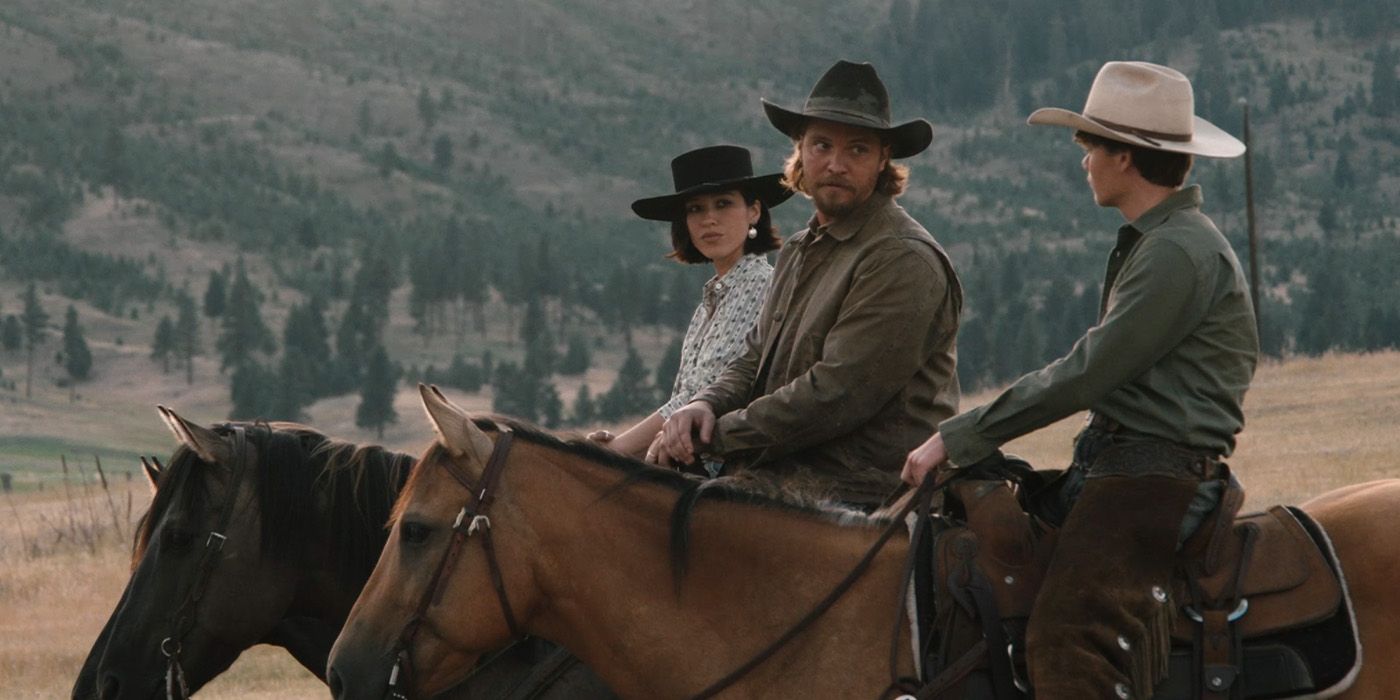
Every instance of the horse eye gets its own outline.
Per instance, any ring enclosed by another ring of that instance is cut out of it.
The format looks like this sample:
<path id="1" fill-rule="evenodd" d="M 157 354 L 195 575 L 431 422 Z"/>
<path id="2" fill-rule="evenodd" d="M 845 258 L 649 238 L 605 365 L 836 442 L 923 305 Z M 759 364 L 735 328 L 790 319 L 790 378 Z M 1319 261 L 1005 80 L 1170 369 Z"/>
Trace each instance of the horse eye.
<path id="1" fill-rule="evenodd" d="M 414 522 L 405 522 L 401 529 L 401 537 L 406 543 L 415 544 L 420 544 L 426 541 L 431 531 L 430 528 L 423 524 Z"/>

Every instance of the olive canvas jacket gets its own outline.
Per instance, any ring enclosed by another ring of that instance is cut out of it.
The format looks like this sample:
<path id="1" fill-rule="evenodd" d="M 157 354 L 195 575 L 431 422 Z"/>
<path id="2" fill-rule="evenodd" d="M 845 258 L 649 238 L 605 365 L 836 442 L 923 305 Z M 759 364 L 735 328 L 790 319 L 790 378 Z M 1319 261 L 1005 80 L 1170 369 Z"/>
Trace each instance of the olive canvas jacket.
<path id="1" fill-rule="evenodd" d="M 1025 375 L 989 403 L 940 424 L 951 463 L 961 467 L 981 460 L 1005 442 L 1088 408 L 1117 422 L 1123 439 L 1163 441 L 1220 456 L 1229 456 L 1244 422 L 1242 403 L 1256 366 L 1259 348 L 1255 316 L 1244 274 L 1232 247 L 1201 209 L 1200 187 L 1188 185 L 1119 230 L 1118 241 L 1108 260 L 1099 320 L 1064 357 L 1042 369 Z"/>
<path id="2" fill-rule="evenodd" d="M 940 421 L 957 412 L 956 339 L 963 294 L 947 254 L 926 231 L 887 195 L 874 194 L 847 217 L 821 228 L 813 218 L 809 228 L 794 235 L 781 250 L 769 295 L 741 356 L 695 398 L 710 405 L 719 420 L 707 454 L 725 460 L 727 471 L 746 469 L 768 472 L 781 480 L 825 487 L 827 495 L 855 504 L 877 504 L 899 485 L 898 473 L 906 453 L 933 432 Z"/>

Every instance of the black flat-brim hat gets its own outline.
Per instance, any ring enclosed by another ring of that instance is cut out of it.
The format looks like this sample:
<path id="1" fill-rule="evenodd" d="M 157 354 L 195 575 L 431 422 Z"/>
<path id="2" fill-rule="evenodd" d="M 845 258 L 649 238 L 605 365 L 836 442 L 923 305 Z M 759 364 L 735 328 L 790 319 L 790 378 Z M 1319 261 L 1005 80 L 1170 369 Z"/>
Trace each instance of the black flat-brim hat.
<path id="1" fill-rule="evenodd" d="M 816 83 L 801 111 L 790 110 L 763 99 L 762 103 L 767 117 L 776 128 L 795 139 L 807 121 L 817 119 L 867 128 L 880 132 L 890 142 L 892 158 L 904 158 L 916 155 L 926 149 L 932 140 L 932 125 L 923 118 L 892 126 L 890 115 L 890 99 L 887 91 L 871 63 L 855 63 L 842 60 L 833 65 Z"/>
<path id="2" fill-rule="evenodd" d="M 735 190 L 739 190 L 762 202 L 770 209 L 787 200 L 794 193 L 781 183 L 782 173 L 754 176 L 750 152 L 742 147 L 730 145 L 717 145 L 693 150 L 676 157 L 671 162 L 675 193 L 640 199 L 632 203 L 632 209 L 640 217 L 650 220 L 674 222 L 685 218 L 684 205 L 687 199 L 699 194 Z"/>

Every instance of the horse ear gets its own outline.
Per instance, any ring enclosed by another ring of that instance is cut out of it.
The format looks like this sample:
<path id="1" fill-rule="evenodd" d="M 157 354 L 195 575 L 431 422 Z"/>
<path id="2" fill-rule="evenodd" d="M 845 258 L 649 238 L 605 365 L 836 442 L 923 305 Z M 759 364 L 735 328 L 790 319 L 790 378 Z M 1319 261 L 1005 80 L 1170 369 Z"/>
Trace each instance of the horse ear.
<path id="1" fill-rule="evenodd" d="M 162 418 L 177 440 L 194 452 L 205 463 L 219 463 L 227 461 L 231 456 L 231 448 L 227 441 L 212 430 L 189 421 L 179 416 L 171 409 L 158 405 L 157 409 Z"/>
<path id="2" fill-rule="evenodd" d="M 153 493 L 157 491 L 159 483 L 161 472 L 157 462 L 153 463 L 143 456 L 139 458 L 144 472 L 150 484 Z"/>
<path id="3" fill-rule="evenodd" d="M 493 449 L 493 444 L 488 436 L 481 429 L 477 427 L 465 411 L 448 400 L 438 388 L 420 383 L 419 387 L 420 395 L 425 410 L 437 436 L 437 441 L 456 458 L 471 452 L 480 461 L 484 461 Z"/>

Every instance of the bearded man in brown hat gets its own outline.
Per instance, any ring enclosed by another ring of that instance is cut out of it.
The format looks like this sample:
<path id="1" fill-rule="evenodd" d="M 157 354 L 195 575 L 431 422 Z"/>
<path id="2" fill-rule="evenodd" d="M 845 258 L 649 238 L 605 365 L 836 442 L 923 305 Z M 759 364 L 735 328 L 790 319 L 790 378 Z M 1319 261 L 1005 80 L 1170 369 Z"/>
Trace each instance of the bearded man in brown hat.
<path id="1" fill-rule="evenodd" d="M 773 125 L 793 140 L 793 150 L 785 169 L 785 184 L 812 199 L 816 210 L 806 229 L 795 234 L 781 249 L 769 295 L 743 353 L 712 383 L 666 421 L 656 461 L 688 463 L 700 457 L 724 461 L 726 475 L 750 469 L 799 487 L 817 486 L 841 502 L 864 508 L 875 507 L 899 486 L 898 471 L 905 453 L 958 408 L 959 389 L 955 371 L 955 343 L 963 293 L 947 255 L 929 233 L 894 201 L 907 184 L 908 170 L 892 160 L 917 155 L 931 143 L 932 127 L 923 119 L 892 125 L 888 93 L 872 65 L 839 61 L 817 82 L 802 110 L 788 110 L 764 100 L 764 110 Z"/>
<path id="2" fill-rule="evenodd" d="M 989 403 L 941 423 L 937 434 L 908 455 L 903 477 L 917 484 L 934 468 L 960 468 L 987 458 L 1003 443 L 1088 408 L 1090 419 L 1076 440 L 1074 461 L 1066 476 L 1069 508 L 1050 569 L 1032 612 L 1026 648 L 1030 679 L 1039 700 L 1150 697 L 1166 669 L 1173 606 L 1168 593 L 1177 550 L 1216 506 L 1226 488 L 1238 489 L 1220 460 L 1231 453 L 1243 424 L 1242 402 L 1257 363 L 1258 343 L 1254 311 L 1240 264 L 1227 241 L 1202 211 L 1200 186 L 1182 187 L 1193 157 L 1236 157 L 1245 151 L 1242 143 L 1195 115 L 1190 82 L 1176 70 L 1148 63 L 1112 62 L 1100 69 L 1082 113 L 1059 109 L 1038 109 L 1028 122 L 1070 127 L 1085 153 L 1082 163 L 1096 204 L 1119 209 L 1125 220 L 1108 260 L 1099 320 L 1064 358 L 1023 377 Z"/>

